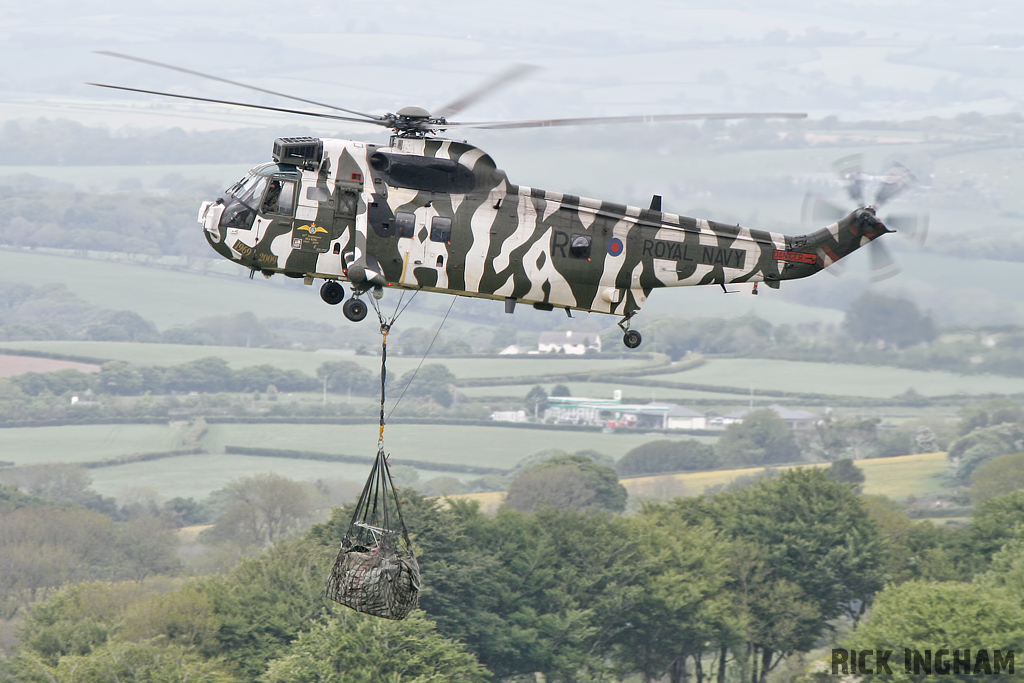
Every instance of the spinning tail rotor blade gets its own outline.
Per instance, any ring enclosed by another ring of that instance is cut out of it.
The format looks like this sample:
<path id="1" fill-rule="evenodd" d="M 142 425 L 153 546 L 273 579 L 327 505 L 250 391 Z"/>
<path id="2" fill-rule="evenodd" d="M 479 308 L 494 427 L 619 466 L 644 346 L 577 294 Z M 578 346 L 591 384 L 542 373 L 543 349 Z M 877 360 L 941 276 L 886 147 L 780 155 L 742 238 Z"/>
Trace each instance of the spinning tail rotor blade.
<path id="1" fill-rule="evenodd" d="M 833 168 L 840 179 L 844 182 L 845 188 L 850 198 L 860 207 L 865 206 L 864 189 L 867 179 L 862 169 L 863 165 L 863 156 L 859 154 L 854 154 L 838 160 L 833 164 Z"/>
<path id="2" fill-rule="evenodd" d="M 916 180 L 915 176 L 902 164 L 896 163 L 884 174 L 879 179 L 879 185 L 876 191 L 874 201 L 876 207 L 879 207 L 900 194 L 912 183 Z"/>
<path id="3" fill-rule="evenodd" d="M 927 238 L 929 223 L 929 218 L 927 214 L 893 214 L 886 216 L 883 220 L 883 224 L 919 245 L 923 245 Z"/>
<path id="4" fill-rule="evenodd" d="M 812 193 L 808 193 L 805 197 L 802 210 L 802 217 L 803 223 L 809 226 L 821 227 L 822 223 L 829 224 L 834 223 L 846 216 L 849 212 L 838 206 Z"/>
<path id="5" fill-rule="evenodd" d="M 869 243 L 870 254 L 873 273 L 871 279 L 875 282 L 883 281 L 898 275 L 901 271 L 884 243 L 877 239 Z"/>

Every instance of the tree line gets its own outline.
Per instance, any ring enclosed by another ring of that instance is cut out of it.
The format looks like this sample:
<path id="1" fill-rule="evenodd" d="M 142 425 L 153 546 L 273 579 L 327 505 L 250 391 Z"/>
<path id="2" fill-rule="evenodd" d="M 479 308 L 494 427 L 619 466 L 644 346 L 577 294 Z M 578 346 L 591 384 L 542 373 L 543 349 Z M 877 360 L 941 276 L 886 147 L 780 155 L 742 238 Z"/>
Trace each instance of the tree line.
<path id="1" fill-rule="evenodd" d="M 1024 330 L 1018 327 L 961 329 L 945 340 L 934 318 L 911 301 L 868 291 L 851 300 L 842 325 L 837 330 L 774 324 L 756 316 L 729 319 L 664 317 L 651 322 L 651 347 L 677 361 L 691 353 L 822 362 L 878 364 L 914 369 L 1024 376 Z M 162 331 L 138 313 L 100 308 L 84 302 L 62 284 L 35 286 L 0 281 L 0 341 L 51 341 L 66 340 L 111 341 L 278 348 L 348 348 L 360 353 L 374 353 L 380 341 L 371 327 L 337 326 L 292 319 L 260 319 L 248 312 L 214 316 Z M 416 327 L 398 330 L 390 350 L 401 355 L 423 356 L 429 347 L 431 355 L 448 356 L 492 354 L 521 340 L 512 326 L 499 326 L 494 329 L 477 328 L 475 335 L 459 336 Z M 602 339 L 609 349 L 617 349 L 619 329 L 611 324 Z M 928 403 L 924 396 L 912 396 L 918 403 Z"/>
<path id="2" fill-rule="evenodd" d="M 542 505 L 528 512 L 506 507 L 490 517 L 469 501 L 428 499 L 410 490 L 402 491 L 403 513 L 413 535 L 425 583 L 418 613 L 403 623 L 367 618 L 323 601 L 323 584 L 350 516 L 343 508 L 302 536 L 281 542 L 225 574 L 191 580 L 171 590 L 146 583 L 86 583 L 68 587 L 33 608 L 23 625 L 20 650 L 0 665 L 8 680 L 105 682 L 111 671 L 122 671 L 123 680 L 154 680 L 175 670 L 205 680 L 274 682 L 379 680 L 496 681 L 541 671 L 552 682 L 624 680 L 763 681 L 823 643 L 868 648 L 943 645 L 946 624 L 956 623 L 958 635 L 1011 649 L 1023 645 L 1021 596 L 1012 589 L 1020 580 L 1024 491 L 997 497 L 980 506 L 970 527 L 956 530 L 911 521 L 886 498 L 865 498 L 818 470 L 796 469 L 740 489 L 644 507 L 630 516 L 617 515 L 589 506 L 566 510 Z M 581 464 L 570 459 L 549 467 Z"/>

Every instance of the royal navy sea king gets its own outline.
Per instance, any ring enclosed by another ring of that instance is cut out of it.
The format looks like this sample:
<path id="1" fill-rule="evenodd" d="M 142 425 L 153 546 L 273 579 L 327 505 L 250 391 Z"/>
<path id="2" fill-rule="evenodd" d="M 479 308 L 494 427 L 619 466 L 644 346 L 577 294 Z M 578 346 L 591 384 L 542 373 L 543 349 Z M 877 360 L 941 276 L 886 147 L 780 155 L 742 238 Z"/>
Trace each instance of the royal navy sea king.
<path id="1" fill-rule="evenodd" d="M 277 93 L 272 94 L 342 111 L 351 116 L 269 107 L 113 86 L 117 89 L 375 124 L 394 131 L 388 144 L 309 137 L 279 138 L 273 143 L 273 161 L 256 167 L 218 198 L 202 204 L 198 217 L 210 246 L 224 257 L 265 276 L 279 273 L 311 283 L 322 279 L 320 294 L 329 305 L 343 303 L 344 316 L 356 322 L 367 315 L 366 294 L 380 297 L 385 288 L 423 290 L 503 301 L 508 314 L 520 303 L 544 310 L 585 311 L 619 315 L 626 347 L 637 348 L 642 338 L 629 324 L 655 288 L 746 283 L 778 288 L 782 281 L 811 276 L 889 231 L 871 206 L 863 205 L 811 234 L 793 236 L 664 212 L 656 195 L 648 208 L 630 206 L 514 184 L 485 152 L 470 144 L 438 137 L 436 133 L 459 128 L 515 128 L 641 121 L 746 118 L 797 118 L 802 114 L 696 114 L 470 123 L 451 122 L 446 119 L 498 86 L 522 75 L 526 70 L 518 66 L 433 114 L 413 106 L 380 117 Z M 148 60 L 109 54 L 265 92 L 271 91 Z M 906 177 L 898 174 L 883 180 L 889 194 L 905 185 Z M 859 192 L 862 176 L 852 178 Z"/>

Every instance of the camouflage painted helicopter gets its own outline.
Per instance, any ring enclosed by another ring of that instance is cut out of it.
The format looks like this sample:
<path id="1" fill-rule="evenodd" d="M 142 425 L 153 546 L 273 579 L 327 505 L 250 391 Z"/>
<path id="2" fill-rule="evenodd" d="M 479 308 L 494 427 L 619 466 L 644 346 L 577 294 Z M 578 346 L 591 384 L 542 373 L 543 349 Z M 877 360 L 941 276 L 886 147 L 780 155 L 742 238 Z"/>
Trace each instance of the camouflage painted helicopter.
<path id="1" fill-rule="evenodd" d="M 203 202 L 198 217 L 210 246 L 224 257 L 267 276 L 279 273 L 311 283 L 322 278 L 321 297 L 332 306 L 345 300 L 344 281 L 353 291 L 342 307 L 346 318 L 357 322 L 367 316 L 366 292 L 379 299 L 385 287 L 422 290 L 504 301 L 507 314 L 520 302 L 541 310 L 560 308 L 618 315 L 627 348 L 640 346 L 641 335 L 629 325 L 654 288 L 745 283 L 778 288 L 781 281 L 811 276 L 891 230 L 878 219 L 872 206 L 862 206 L 812 234 L 792 236 L 664 212 L 658 195 L 646 209 L 513 184 L 484 151 L 470 144 L 435 136 L 444 130 L 517 128 L 614 123 L 747 118 L 804 118 L 806 114 L 693 114 L 486 122 L 454 122 L 447 119 L 499 86 L 522 76 L 529 68 L 518 65 L 434 113 L 408 106 L 394 114 L 374 115 L 299 98 L 162 63 L 114 53 L 103 53 L 344 112 L 347 116 L 226 101 L 100 84 L 108 88 L 382 126 L 394 132 L 387 144 L 307 137 L 279 138 L 273 142 L 273 161 L 256 167 L 215 200 Z"/>

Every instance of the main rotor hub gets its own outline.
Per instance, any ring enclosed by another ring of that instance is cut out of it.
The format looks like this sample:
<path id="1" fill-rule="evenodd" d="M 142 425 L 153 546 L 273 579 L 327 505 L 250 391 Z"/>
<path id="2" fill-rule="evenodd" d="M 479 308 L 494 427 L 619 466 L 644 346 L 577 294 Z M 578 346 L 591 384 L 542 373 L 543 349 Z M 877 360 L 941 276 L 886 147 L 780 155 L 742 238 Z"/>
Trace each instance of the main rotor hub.
<path id="1" fill-rule="evenodd" d="M 412 119 L 430 119 L 430 112 L 421 107 L 415 106 L 407 106 L 397 110 L 397 116 Z"/>
<path id="2" fill-rule="evenodd" d="M 383 121 L 401 137 L 423 137 L 444 129 L 447 122 L 443 117 L 432 117 L 429 111 L 421 107 L 415 106 L 407 106 L 400 109 L 394 114 L 389 113 L 382 117 Z"/>

